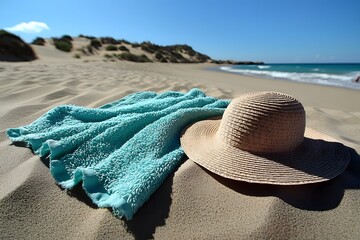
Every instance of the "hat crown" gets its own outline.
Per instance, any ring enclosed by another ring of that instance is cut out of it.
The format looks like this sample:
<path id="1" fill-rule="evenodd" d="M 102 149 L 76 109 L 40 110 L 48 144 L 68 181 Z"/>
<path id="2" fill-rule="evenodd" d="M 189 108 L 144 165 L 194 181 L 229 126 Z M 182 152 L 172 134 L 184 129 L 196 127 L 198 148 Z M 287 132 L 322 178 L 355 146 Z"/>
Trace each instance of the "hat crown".
<path id="1" fill-rule="evenodd" d="M 237 148 L 254 153 L 273 153 L 290 151 L 300 145 L 304 139 L 305 123 L 305 112 L 301 103 L 297 100 L 289 95 L 275 92 L 256 92 L 240 96 L 240 97 L 233 99 L 225 111 L 216 136 L 225 143 Z"/>

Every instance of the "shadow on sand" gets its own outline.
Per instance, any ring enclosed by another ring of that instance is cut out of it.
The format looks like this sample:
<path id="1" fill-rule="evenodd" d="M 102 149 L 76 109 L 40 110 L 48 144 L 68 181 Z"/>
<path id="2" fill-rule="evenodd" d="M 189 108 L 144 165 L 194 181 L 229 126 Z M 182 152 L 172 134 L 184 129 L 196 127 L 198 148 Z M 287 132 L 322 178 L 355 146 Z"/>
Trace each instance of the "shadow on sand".
<path id="1" fill-rule="evenodd" d="M 204 170 L 221 184 L 241 194 L 258 197 L 274 196 L 279 198 L 293 207 L 304 210 L 315 211 L 324 211 L 336 208 L 340 203 L 344 195 L 345 189 L 360 189 L 360 157 L 353 148 L 348 148 L 350 155 L 350 162 L 346 170 L 336 178 L 325 182 L 311 184 L 288 186 L 275 185 L 250 183 L 232 180 L 221 177 L 205 169 Z"/>
<path id="2" fill-rule="evenodd" d="M 124 220 L 127 231 L 133 235 L 135 239 L 152 239 L 154 234 L 157 227 L 165 225 L 166 218 L 168 218 L 172 199 L 171 197 L 174 173 L 178 170 L 176 168 L 166 179 L 162 185 L 152 194 L 150 198 L 137 212 L 134 216 L 132 220 L 128 221 Z M 94 209 L 98 208 L 91 200 L 87 195 L 80 182 L 72 190 L 67 190 L 58 185 L 59 189 L 66 191 L 69 196 L 74 197 L 85 204 Z M 11 144 L 17 147 L 27 147 L 35 154 L 27 144 L 23 142 L 16 142 Z M 49 158 L 46 156 L 40 158 L 41 162 L 49 169 Z M 108 211 L 113 211 L 110 207 Z M 184 160 L 183 158 L 182 164 Z"/>
<path id="3" fill-rule="evenodd" d="M 168 218 L 171 204 L 172 204 L 172 200 L 171 195 L 173 182 L 174 172 L 169 175 L 165 181 L 155 192 L 150 198 L 138 211 L 134 216 L 132 220 L 125 222 L 127 229 L 135 238 L 139 240 L 146 239 L 153 239 L 153 235 L 157 227 L 165 225 L 165 220 Z"/>
<path id="4" fill-rule="evenodd" d="M 350 161 L 346 170 L 337 177 L 329 181 L 318 183 L 293 186 L 286 186 L 250 183 L 223 178 L 203 168 L 208 174 L 218 182 L 240 194 L 257 197 L 263 197 L 270 196 L 277 197 L 293 207 L 304 210 L 315 211 L 327 211 L 335 208 L 341 203 L 345 190 L 350 189 L 360 189 L 360 157 L 354 149 L 347 147 L 350 155 Z M 166 178 L 164 183 L 160 186 L 150 198 L 138 211 L 130 221 L 124 220 L 127 231 L 133 235 L 135 239 L 152 239 L 157 227 L 164 226 L 169 215 L 170 207 L 172 203 L 172 189 L 174 174 L 176 170 Z M 86 194 L 81 185 L 79 183 L 74 189 L 68 190 L 68 194 L 83 202 L 93 208 L 97 208 Z M 49 158 L 41 158 L 42 162 L 49 168 Z M 22 147 L 26 147 L 26 145 L 16 143 L 15 146 Z M 183 159 L 183 162 L 188 159 Z"/>

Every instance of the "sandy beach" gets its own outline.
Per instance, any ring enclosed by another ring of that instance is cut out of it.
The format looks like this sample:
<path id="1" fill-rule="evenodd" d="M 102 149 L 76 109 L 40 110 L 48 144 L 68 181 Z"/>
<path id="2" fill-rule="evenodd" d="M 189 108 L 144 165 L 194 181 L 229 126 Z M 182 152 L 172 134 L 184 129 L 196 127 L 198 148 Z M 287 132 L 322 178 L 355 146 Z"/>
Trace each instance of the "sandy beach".
<path id="1" fill-rule="evenodd" d="M 358 102 L 360 94 L 357 90 L 242 76 L 215 70 L 216 64 L 133 63 L 124 61 L 106 62 L 99 58 L 77 59 L 70 55 L 49 47 L 35 46 L 34 48 L 41 59 L 30 62 L 20 63 L 0 62 L 0 238 L 5 239 L 202 239 L 310 239 L 318 238 L 329 239 L 360 239 L 360 190 L 360 109 Z M 131 222 L 114 217 L 109 209 L 97 208 L 89 199 L 80 186 L 68 192 L 57 186 L 49 171 L 47 160 L 41 159 L 24 146 L 12 144 L 6 136 L 6 129 L 29 124 L 54 107 L 63 104 L 72 104 L 89 107 L 97 107 L 135 92 L 144 91 L 162 92 L 171 90 L 185 92 L 193 88 L 204 90 L 207 95 L 225 99 L 231 99 L 246 92 L 271 90 L 291 94 L 305 106 L 308 126 L 334 138 L 349 148 L 352 160 L 346 171 L 335 179 L 325 183 L 288 187 L 267 186 L 226 180 L 207 171 L 188 159 L 176 170 L 137 213 Z"/>

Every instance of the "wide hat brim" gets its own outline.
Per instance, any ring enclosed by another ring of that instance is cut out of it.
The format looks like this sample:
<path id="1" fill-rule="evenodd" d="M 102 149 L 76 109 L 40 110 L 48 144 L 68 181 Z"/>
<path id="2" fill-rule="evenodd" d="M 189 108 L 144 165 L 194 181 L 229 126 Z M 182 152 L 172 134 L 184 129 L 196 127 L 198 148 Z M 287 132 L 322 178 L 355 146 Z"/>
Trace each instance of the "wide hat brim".
<path id="1" fill-rule="evenodd" d="M 189 158 L 206 169 L 216 174 L 226 178 L 253 183 L 281 185 L 299 185 L 327 181 L 341 174 L 347 168 L 350 158 L 349 152 L 346 147 L 332 138 L 311 129 L 306 128 L 302 144 L 292 151 L 288 152 L 267 154 L 256 154 L 245 151 L 227 144 L 219 140 L 216 136 L 220 123 L 221 119 L 210 119 L 191 124 L 183 130 L 180 140 L 182 147 Z"/>

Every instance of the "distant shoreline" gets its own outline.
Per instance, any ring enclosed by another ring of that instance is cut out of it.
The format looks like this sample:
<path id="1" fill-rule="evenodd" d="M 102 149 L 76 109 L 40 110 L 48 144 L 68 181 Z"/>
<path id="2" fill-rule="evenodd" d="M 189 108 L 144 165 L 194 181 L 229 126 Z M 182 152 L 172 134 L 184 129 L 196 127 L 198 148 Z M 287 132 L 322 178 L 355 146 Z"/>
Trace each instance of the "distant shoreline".
<path id="1" fill-rule="evenodd" d="M 231 73 L 244 76 L 251 76 L 265 79 L 269 79 L 305 83 L 334 87 L 339 88 L 344 88 L 356 90 L 360 90 L 360 84 L 353 81 L 360 75 L 360 64 L 356 64 L 352 63 L 348 64 L 343 63 L 339 64 L 332 63 L 332 64 L 324 63 L 326 64 L 311 64 L 307 63 L 303 64 L 293 64 L 265 64 L 264 66 L 260 65 L 256 68 L 253 66 L 238 66 L 226 65 L 212 68 L 212 70 Z M 347 72 L 345 67 L 352 69 Z"/>

